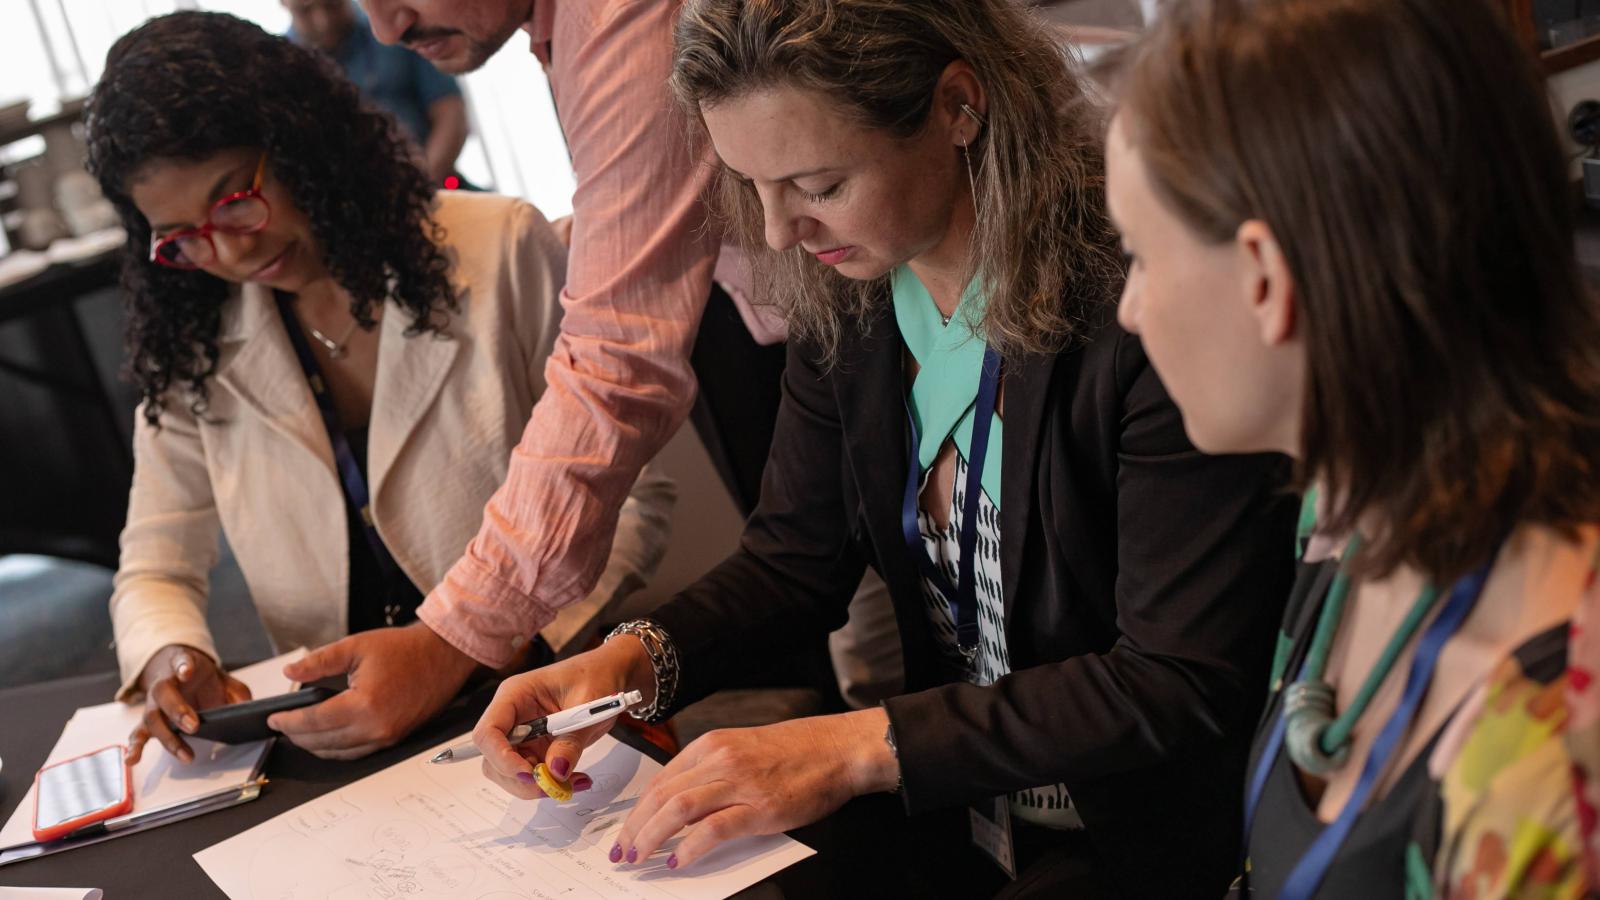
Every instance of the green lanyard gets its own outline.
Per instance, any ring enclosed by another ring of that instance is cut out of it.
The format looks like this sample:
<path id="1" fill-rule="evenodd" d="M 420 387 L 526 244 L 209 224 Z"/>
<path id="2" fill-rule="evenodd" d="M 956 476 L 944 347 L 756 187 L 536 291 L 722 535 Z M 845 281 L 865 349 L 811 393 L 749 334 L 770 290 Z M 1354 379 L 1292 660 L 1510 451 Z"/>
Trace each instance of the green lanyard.
<path id="1" fill-rule="evenodd" d="M 1334 688 L 1323 679 L 1330 648 L 1341 623 L 1351 580 L 1346 567 L 1341 565 L 1323 605 L 1300 678 L 1290 684 L 1285 693 L 1286 732 L 1283 743 L 1293 762 L 1304 771 L 1320 776 L 1340 768 L 1349 757 L 1352 731 L 1404 649 L 1437 601 L 1440 591 L 1434 584 L 1424 585 L 1397 631 L 1393 634 L 1356 694 L 1345 710 L 1334 717 Z M 1352 560 L 1361 546 L 1360 535 L 1352 535 L 1343 557 Z"/>

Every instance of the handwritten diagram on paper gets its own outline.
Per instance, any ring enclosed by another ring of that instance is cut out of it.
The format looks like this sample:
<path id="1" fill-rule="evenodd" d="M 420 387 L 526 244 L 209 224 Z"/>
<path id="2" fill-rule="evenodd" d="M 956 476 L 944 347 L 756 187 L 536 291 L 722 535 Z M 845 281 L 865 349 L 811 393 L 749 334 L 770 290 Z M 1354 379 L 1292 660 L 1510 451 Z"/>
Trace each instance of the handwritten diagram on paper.
<path id="1" fill-rule="evenodd" d="M 681 873 L 664 867 L 670 846 L 639 865 L 618 867 L 606 858 L 628 810 L 662 766 L 606 736 L 585 752 L 583 767 L 595 784 L 568 803 L 515 800 L 483 778 L 478 762 L 433 766 L 426 761 L 439 747 L 312 801 L 195 855 L 196 861 L 232 900 L 597 900 L 624 897 L 652 900 L 697 900 L 726 897 L 814 853 L 808 848 L 782 835 L 727 844 Z"/>

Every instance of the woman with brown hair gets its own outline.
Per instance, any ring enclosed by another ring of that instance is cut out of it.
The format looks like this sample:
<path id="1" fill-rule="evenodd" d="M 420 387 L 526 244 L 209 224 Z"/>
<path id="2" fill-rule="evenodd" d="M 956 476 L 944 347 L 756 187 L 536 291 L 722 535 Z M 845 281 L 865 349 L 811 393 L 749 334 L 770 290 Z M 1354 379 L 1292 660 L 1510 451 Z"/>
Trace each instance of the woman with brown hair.
<path id="1" fill-rule="evenodd" d="M 1600 705 L 1590 684 L 1596 637 L 1578 627 L 1582 612 L 1600 603 L 1600 477 L 1600 312 L 1580 283 L 1563 157 L 1532 63 L 1484 0 L 1186 0 L 1171 4 L 1124 71 L 1108 145 L 1109 202 L 1133 262 L 1119 318 L 1142 337 L 1200 449 L 1215 452 L 1285 451 L 1298 459 L 1298 486 L 1318 488 L 1321 517 L 1291 598 L 1247 789 L 1248 888 L 1261 897 L 1581 896 L 1593 892 L 1594 767 L 1600 759 Z"/>
<path id="2" fill-rule="evenodd" d="M 901 790 L 907 812 L 945 811 L 938 866 L 920 866 L 923 884 L 896 884 L 898 893 L 971 896 L 1001 887 L 1000 873 L 967 847 L 968 804 L 982 812 L 975 836 L 1021 871 L 1012 893 L 1072 891 L 1072 896 L 1213 897 L 1225 889 L 1235 858 L 1245 746 L 1263 695 L 1272 631 L 1289 584 L 1292 504 L 1276 491 L 1286 477 L 1280 456 L 1210 458 L 1195 451 L 1139 344 L 1110 320 L 1123 271 L 1104 211 L 1099 127 L 1060 51 L 1013 0 L 690 0 L 680 18 L 673 87 L 721 158 L 720 205 L 751 250 L 764 294 L 780 303 L 792 327 L 783 408 L 759 503 L 736 554 L 645 621 L 624 624 L 601 649 L 504 685 L 475 732 L 490 776 L 516 796 L 537 797 L 533 761 L 569 778 L 591 733 L 509 748 L 504 734 L 516 722 L 626 688 L 644 692 L 644 715 L 664 716 L 768 658 L 843 623 L 850 593 L 868 563 L 882 574 L 897 608 L 909 691 L 876 709 L 712 733 L 693 743 L 659 776 L 624 824 L 612 861 L 641 865 L 660 848 L 667 868 L 692 866 L 722 840 L 804 826 L 864 793 Z"/>

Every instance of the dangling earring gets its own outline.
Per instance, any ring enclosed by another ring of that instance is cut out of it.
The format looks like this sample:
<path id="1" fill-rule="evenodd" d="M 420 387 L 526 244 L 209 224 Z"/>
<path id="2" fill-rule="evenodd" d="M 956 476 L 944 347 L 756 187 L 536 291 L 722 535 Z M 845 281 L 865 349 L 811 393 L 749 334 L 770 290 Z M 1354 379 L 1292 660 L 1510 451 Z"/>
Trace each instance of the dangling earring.
<path id="1" fill-rule="evenodd" d="M 968 175 L 972 198 L 975 209 L 977 204 L 977 195 L 974 169 L 971 160 L 968 141 L 964 140 L 962 146 Z"/>
<path id="2" fill-rule="evenodd" d="M 963 152 L 969 177 L 969 184 L 975 209 L 977 204 L 977 193 L 975 181 L 975 174 L 970 155 L 969 145 L 971 139 L 964 139 L 962 144 Z M 969 104 L 964 102 L 960 106 L 961 112 L 973 120 L 977 124 L 980 134 L 983 127 L 987 124 L 983 116 Z"/>
<path id="3" fill-rule="evenodd" d="M 976 184 L 975 172 L 970 153 L 970 142 L 981 134 L 986 123 L 983 117 L 973 107 L 966 103 L 962 103 L 960 107 L 961 112 L 973 120 L 977 124 L 977 129 L 971 138 L 964 137 L 961 145 L 967 171 L 975 223 L 979 216 L 978 195 Z M 943 325 L 948 326 L 951 318 L 941 315 Z"/>

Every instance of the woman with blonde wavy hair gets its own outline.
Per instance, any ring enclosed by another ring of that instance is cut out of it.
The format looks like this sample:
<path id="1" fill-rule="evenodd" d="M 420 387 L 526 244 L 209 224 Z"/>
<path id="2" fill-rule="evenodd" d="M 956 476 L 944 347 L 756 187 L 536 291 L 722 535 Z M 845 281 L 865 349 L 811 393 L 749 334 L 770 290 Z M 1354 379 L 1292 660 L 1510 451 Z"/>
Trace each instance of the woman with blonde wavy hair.
<path id="1" fill-rule="evenodd" d="M 750 248 L 763 291 L 784 310 L 792 329 L 784 401 L 759 503 L 737 553 L 647 619 L 621 625 L 602 648 L 506 683 L 475 732 L 489 777 L 520 798 L 538 797 L 535 762 L 568 779 L 593 732 L 510 747 L 504 734 L 518 721 L 624 689 L 643 692 L 642 717 L 662 718 L 793 645 L 842 625 L 851 591 L 869 563 L 884 577 L 898 611 L 908 689 L 879 708 L 706 734 L 673 760 L 629 815 L 610 858 L 621 866 L 645 865 L 659 849 L 669 870 L 690 867 L 723 840 L 805 826 L 866 792 L 899 792 L 920 833 L 936 835 L 940 866 L 920 866 L 896 894 L 972 895 L 1072 891 L 1072 896 L 1218 896 L 1235 864 L 1244 754 L 1263 696 L 1271 639 L 1291 573 L 1292 506 L 1275 491 L 1286 475 L 1281 456 L 1208 457 L 1195 450 L 1139 343 L 1112 321 L 1123 270 L 1104 208 L 1099 126 L 1067 61 L 1040 26 L 1010 0 L 688 0 L 678 27 L 673 88 L 721 159 L 718 205 Z M 965 844 L 969 820 L 982 844 L 1021 876 L 1013 885 Z"/>

